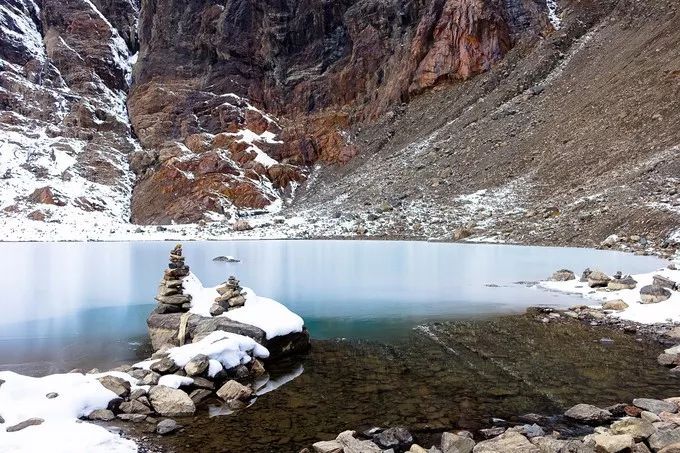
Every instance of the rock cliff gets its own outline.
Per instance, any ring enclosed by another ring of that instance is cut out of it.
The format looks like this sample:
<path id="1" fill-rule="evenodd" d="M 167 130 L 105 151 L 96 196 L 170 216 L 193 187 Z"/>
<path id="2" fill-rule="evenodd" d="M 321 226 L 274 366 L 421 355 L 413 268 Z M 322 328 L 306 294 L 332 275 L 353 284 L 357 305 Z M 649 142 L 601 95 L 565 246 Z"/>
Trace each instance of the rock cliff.
<path id="1" fill-rule="evenodd" d="M 133 199 L 133 220 L 140 223 L 193 222 L 210 213 L 229 216 L 238 208 L 264 208 L 288 199 L 296 186 L 304 181 L 307 167 L 316 162 L 345 163 L 360 150 L 347 133 L 350 126 L 379 117 L 394 106 L 439 83 L 465 79 L 487 70 L 504 56 L 518 38 L 550 30 L 545 3 L 487 0 L 378 1 L 374 0 L 328 2 L 315 0 L 285 2 L 238 0 L 228 2 L 161 0 L 142 2 L 140 20 L 140 55 L 134 70 L 134 82 L 129 101 L 132 124 L 145 150 L 135 155 L 133 168 L 140 177 Z"/>

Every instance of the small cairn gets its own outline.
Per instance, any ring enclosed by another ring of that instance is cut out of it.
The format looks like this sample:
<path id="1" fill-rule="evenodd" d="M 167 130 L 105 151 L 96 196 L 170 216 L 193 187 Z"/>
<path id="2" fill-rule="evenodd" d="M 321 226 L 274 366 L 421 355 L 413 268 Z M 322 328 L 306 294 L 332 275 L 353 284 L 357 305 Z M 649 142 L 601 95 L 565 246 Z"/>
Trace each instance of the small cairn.
<path id="1" fill-rule="evenodd" d="M 170 262 L 168 268 L 164 271 L 164 275 L 159 287 L 157 296 L 155 298 L 159 303 L 156 310 L 159 314 L 167 313 L 188 312 L 191 306 L 191 296 L 183 294 L 182 279 L 190 274 L 189 266 L 185 265 L 185 259 L 182 255 L 182 245 L 178 243 L 170 253 Z"/>
<path id="2" fill-rule="evenodd" d="M 221 286 L 216 289 L 219 294 L 211 308 L 210 312 L 212 316 L 218 316 L 227 311 L 241 307 L 245 304 L 246 300 L 244 292 L 237 279 L 233 276 L 230 276 L 227 281 Z"/>

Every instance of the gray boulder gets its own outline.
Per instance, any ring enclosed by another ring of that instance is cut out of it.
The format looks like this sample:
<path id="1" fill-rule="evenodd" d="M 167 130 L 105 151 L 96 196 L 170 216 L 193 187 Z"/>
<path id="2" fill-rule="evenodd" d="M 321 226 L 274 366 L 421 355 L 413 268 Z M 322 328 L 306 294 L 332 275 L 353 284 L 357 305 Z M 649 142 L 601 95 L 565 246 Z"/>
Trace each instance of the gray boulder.
<path id="1" fill-rule="evenodd" d="M 473 453 L 541 453 L 541 450 L 530 442 L 525 436 L 513 431 L 509 431 L 494 438 L 480 442 L 473 448 Z"/>
<path id="2" fill-rule="evenodd" d="M 608 411 L 592 405 L 584 404 L 577 404 L 565 412 L 565 416 L 571 419 L 587 423 L 600 423 L 608 421 L 612 418 L 612 414 Z"/>
<path id="3" fill-rule="evenodd" d="M 209 359 L 207 355 L 199 354 L 191 359 L 185 366 L 184 369 L 188 377 L 189 376 L 197 376 L 202 374 L 208 369 L 209 363 Z"/>
<path id="4" fill-rule="evenodd" d="M 620 279 L 614 279 L 608 282 L 607 287 L 611 290 L 615 290 L 634 289 L 637 285 L 638 282 L 630 276 L 626 276 Z"/>
<path id="5" fill-rule="evenodd" d="M 573 280 L 576 278 L 574 272 L 570 270 L 565 269 L 561 269 L 552 274 L 551 278 L 549 279 L 552 281 L 566 281 Z"/>
<path id="6" fill-rule="evenodd" d="M 171 374 L 180 369 L 171 358 L 167 357 L 159 360 L 151 364 L 150 367 L 151 370 L 158 373 L 162 375 L 165 374 Z"/>
<path id="7" fill-rule="evenodd" d="M 182 428 L 182 425 L 178 424 L 175 420 L 171 419 L 164 419 L 159 422 L 156 427 L 156 432 L 161 435 L 166 435 L 174 432 Z"/>
<path id="8" fill-rule="evenodd" d="M 131 384 L 126 380 L 118 377 L 107 375 L 97 379 L 103 386 L 114 393 L 118 396 L 122 398 L 126 398 L 130 394 Z"/>
<path id="9" fill-rule="evenodd" d="M 119 409 L 121 412 L 131 414 L 141 414 L 148 415 L 152 413 L 151 409 L 141 402 L 137 400 L 130 400 L 120 404 Z"/>
<path id="10" fill-rule="evenodd" d="M 442 453 L 472 453 L 475 443 L 473 439 L 469 437 L 451 433 L 445 432 L 442 436 L 440 447 Z"/>
<path id="11" fill-rule="evenodd" d="M 41 424 L 45 421 L 41 418 L 30 418 L 15 425 L 7 427 L 6 430 L 7 433 L 20 431 L 31 426 L 36 426 Z"/>
<path id="12" fill-rule="evenodd" d="M 608 453 L 631 452 L 633 449 L 635 444 L 632 436 L 628 434 L 612 435 L 614 434 L 595 434 L 588 437 L 595 443 L 597 452 Z"/>
<path id="13" fill-rule="evenodd" d="M 641 441 L 649 437 L 656 431 L 653 424 L 641 418 L 627 417 L 614 422 L 609 429 L 611 433 L 616 435 L 625 434 L 631 435 L 635 441 Z"/>
<path id="14" fill-rule="evenodd" d="M 115 419 L 115 414 L 111 410 L 105 409 L 99 409 L 91 412 L 87 417 L 89 420 L 102 421 L 109 421 Z"/>
<path id="15" fill-rule="evenodd" d="M 590 273 L 587 277 L 588 285 L 591 287 L 607 287 L 609 282 L 612 279 L 607 275 L 599 270 L 595 270 Z"/>
<path id="16" fill-rule="evenodd" d="M 654 275 L 653 278 L 653 285 L 654 285 L 673 290 L 677 290 L 678 286 L 676 282 L 666 277 L 659 275 Z"/>
<path id="17" fill-rule="evenodd" d="M 654 399 L 642 398 L 638 398 L 633 400 L 633 405 L 643 410 L 651 412 L 658 415 L 662 412 L 676 413 L 678 410 L 678 406 L 674 403 L 666 401 Z"/>
<path id="18" fill-rule="evenodd" d="M 195 404 L 187 394 L 181 390 L 159 385 L 151 388 L 149 392 L 149 398 L 155 412 L 161 415 L 171 417 L 193 415 L 196 410 Z"/>
<path id="19" fill-rule="evenodd" d="M 648 285 L 641 288 L 640 292 L 641 302 L 644 304 L 649 304 L 658 303 L 667 300 L 671 297 L 671 292 L 667 289 L 660 286 L 652 285 Z"/>
<path id="20" fill-rule="evenodd" d="M 408 449 L 413 442 L 413 437 L 409 431 L 402 427 L 392 427 L 384 430 L 374 435 L 373 436 L 373 440 L 380 448 L 387 449 L 404 450 Z"/>

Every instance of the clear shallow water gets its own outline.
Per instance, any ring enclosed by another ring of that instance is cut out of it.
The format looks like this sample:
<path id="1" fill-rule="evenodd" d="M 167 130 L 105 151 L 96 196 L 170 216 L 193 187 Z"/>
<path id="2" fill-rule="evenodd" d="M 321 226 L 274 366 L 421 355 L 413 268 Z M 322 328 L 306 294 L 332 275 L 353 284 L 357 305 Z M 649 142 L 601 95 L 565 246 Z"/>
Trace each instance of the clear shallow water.
<path id="1" fill-rule="evenodd" d="M 185 242 L 184 249 L 188 264 L 205 284 L 217 284 L 233 274 L 260 294 L 277 299 L 302 316 L 314 339 L 355 338 L 388 341 L 407 334 L 412 327 L 425 321 L 476 318 L 522 311 L 530 305 L 568 305 L 574 303 L 573 297 L 533 289 L 514 282 L 540 280 L 562 266 L 580 272 L 584 267 L 599 268 L 608 272 L 619 270 L 629 273 L 647 271 L 662 264 L 656 258 L 582 249 L 409 242 L 365 241 L 237 241 L 233 242 Z M 39 373 L 46 365 L 49 371 L 79 367 L 104 366 L 134 359 L 146 353 L 140 346 L 146 335 L 145 317 L 153 307 L 152 301 L 173 242 L 133 242 L 125 243 L 0 243 L 0 280 L 3 290 L 0 307 L 0 368 Z M 214 262 L 217 255 L 234 255 L 241 263 Z"/>

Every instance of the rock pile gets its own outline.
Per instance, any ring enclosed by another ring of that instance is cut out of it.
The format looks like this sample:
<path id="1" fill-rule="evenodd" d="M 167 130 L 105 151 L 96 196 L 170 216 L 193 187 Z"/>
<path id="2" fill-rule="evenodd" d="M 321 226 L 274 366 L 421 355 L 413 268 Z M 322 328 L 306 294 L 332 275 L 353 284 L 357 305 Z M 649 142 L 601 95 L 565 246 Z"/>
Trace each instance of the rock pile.
<path id="1" fill-rule="evenodd" d="M 165 271 L 159 286 L 157 295 L 154 299 L 159 302 L 155 312 L 162 314 L 167 313 L 188 312 L 191 306 L 191 296 L 183 293 L 182 278 L 188 276 L 190 271 L 189 267 L 185 263 L 185 259 L 182 254 L 182 245 L 178 243 L 170 253 L 170 262 L 168 267 Z"/>
<path id="2" fill-rule="evenodd" d="M 230 276 L 223 286 L 217 287 L 218 296 L 211 307 L 210 312 L 212 316 L 218 316 L 230 310 L 242 307 L 246 301 L 245 293 L 239 283 L 241 283 L 234 276 Z"/>

